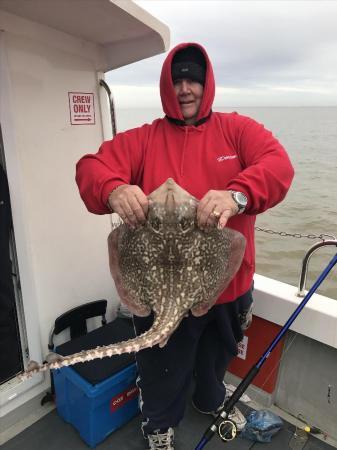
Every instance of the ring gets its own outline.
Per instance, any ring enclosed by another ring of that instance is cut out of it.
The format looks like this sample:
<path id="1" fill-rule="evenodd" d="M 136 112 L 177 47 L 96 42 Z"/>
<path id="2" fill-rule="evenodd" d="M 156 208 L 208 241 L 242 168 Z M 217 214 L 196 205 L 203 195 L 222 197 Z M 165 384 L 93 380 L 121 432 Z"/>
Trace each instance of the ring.
<path id="1" fill-rule="evenodd" d="M 220 217 L 221 213 L 215 209 L 214 209 L 212 213 L 213 216 L 216 217 Z"/>

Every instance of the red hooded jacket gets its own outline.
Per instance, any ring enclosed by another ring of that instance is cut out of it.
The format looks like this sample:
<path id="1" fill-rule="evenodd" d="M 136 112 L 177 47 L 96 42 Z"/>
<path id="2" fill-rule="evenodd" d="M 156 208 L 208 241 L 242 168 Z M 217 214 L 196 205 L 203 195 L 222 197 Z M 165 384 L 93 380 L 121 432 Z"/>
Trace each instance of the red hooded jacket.
<path id="1" fill-rule="evenodd" d="M 275 137 L 260 124 L 249 118 L 235 113 L 210 112 L 216 91 L 212 66 L 204 47 L 194 43 L 184 43 L 171 50 L 163 64 L 160 82 L 160 91 L 164 113 L 175 122 L 166 117 L 132 130 L 117 134 L 114 139 L 103 143 L 97 154 L 86 155 L 78 162 L 76 178 L 81 196 L 89 211 L 98 214 L 109 214 L 107 206 L 108 196 L 113 189 L 122 184 L 135 184 L 140 186 L 146 196 L 171 177 L 183 188 L 200 200 L 210 189 L 219 190 L 230 189 L 243 192 L 248 197 L 248 204 L 244 213 L 233 217 L 227 223 L 228 227 L 239 231 L 248 239 L 243 262 L 238 272 L 228 287 L 219 297 L 217 304 L 233 301 L 250 288 L 255 268 L 254 225 L 256 215 L 274 206 L 284 198 L 290 186 L 294 174 L 292 166 L 284 149 Z M 174 55 L 178 50 L 191 45 L 198 47 L 204 54 L 207 64 L 204 92 L 197 119 L 198 126 L 183 124 L 183 117 L 175 93 L 171 75 L 171 63 Z"/>

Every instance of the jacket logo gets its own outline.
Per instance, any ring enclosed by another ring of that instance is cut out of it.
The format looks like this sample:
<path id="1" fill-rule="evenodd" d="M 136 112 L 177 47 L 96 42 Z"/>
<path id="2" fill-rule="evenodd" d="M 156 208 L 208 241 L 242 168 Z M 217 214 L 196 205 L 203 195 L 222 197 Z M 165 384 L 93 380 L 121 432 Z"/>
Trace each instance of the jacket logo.
<path id="1" fill-rule="evenodd" d="M 217 156 L 217 161 L 220 162 L 222 162 L 228 160 L 236 159 L 237 157 L 237 155 L 223 155 L 218 157 Z"/>

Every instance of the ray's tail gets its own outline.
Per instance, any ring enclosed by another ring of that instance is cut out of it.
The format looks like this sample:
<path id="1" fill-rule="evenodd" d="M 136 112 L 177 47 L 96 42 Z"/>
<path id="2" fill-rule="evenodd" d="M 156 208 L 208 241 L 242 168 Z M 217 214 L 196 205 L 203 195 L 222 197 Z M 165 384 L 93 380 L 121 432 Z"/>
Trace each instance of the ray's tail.
<path id="1" fill-rule="evenodd" d="M 105 346 L 96 347 L 96 349 L 86 350 L 67 356 L 62 356 L 55 353 L 50 353 L 46 358 L 47 363 L 39 364 L 34 361 L 30 361 L 26 371 L 18 375 L 19 380 L 23 381 L 32 377 L 32 376 L 50 369 L 58 369 L 80 363 L 126 353 L 133 353 L 153 346 L 157 344 L 161 344 L 165 343 L 181 321 L 175 322 L 171 320 L 167 321 L 167 317 L 157 316 L 151 328 L 141 335 L 129 340 Z"/>

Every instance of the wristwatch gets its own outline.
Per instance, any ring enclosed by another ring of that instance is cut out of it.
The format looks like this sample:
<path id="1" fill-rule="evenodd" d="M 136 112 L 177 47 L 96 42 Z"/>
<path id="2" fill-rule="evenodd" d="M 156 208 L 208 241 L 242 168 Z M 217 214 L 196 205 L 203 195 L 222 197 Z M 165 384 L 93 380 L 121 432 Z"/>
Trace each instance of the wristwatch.
<path id="1" fill-rule="evenodd" d="M 247 205 L 248 201 L 247 196 L 241 192 L 237 191 L 229 190 L 235 203 L 237 204 L 238 208 L 238 213 L 236 214 L 240 214 L 243 213 Z"/>

